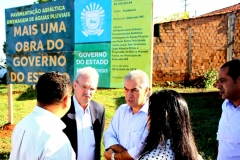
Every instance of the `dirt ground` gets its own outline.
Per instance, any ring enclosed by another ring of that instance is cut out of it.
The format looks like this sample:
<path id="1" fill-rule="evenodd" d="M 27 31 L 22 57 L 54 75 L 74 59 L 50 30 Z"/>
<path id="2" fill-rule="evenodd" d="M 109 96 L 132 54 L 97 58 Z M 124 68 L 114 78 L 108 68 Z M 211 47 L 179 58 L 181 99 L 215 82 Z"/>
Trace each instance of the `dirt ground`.
<path id="1" fill-rule="evenodd" d="M 13 124 L 7 123 L 9 124 L 6 124 L 0 127 L 0 138 L 11 138 L 11 135 L 13 130 L 15 126 L 15 124 Z"/>

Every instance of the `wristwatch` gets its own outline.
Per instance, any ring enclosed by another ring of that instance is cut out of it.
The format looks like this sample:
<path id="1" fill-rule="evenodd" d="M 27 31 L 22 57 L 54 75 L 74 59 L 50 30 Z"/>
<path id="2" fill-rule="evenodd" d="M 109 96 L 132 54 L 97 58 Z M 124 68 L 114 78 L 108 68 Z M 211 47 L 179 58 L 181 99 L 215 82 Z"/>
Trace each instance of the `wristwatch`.
<path id="1" fill-rule="evenodd" d="M 111 160 L 115 160 L 114 156 L 115 154 L 116 153 L 112 153 L 111 158 Z"/>

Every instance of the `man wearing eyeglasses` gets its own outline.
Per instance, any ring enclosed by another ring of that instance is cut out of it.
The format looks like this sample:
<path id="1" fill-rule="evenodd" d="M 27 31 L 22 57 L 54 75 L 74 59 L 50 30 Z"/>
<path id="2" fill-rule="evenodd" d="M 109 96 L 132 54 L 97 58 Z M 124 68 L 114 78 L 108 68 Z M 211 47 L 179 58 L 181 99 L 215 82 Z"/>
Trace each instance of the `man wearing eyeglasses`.
<path id="1" fill-rule="evenodd" d="M 78 71 L 76 80 L 73 82 L 74 94 L 72 97 L 71 107 L 67 114 L 62 118 L 63 122 L 68 126 L 62 131 L 67 135 L 76 154 L 77 160 L 100 160 L 100 156 L 101 140 L 105 122 L 105 110 L 103 106 L 95 101 L 91 100 L 93 96 L 97 89 L 99 76 L 97 72 L 94 68 L 90 67 L 86 67 L 79 70 Z"/>
<path id="2" fill-rule="evenodd" d="M 124 79 L 124 92 L 125 96 L 126 104 L 122 104 L 117 110 L 112 120 L 104 134 L 104 145 L 106 150 L 103 156 L 108 160 L 132 160 L 136 158 L 139 153 L 141 149 L 141 145 L 148 133 L 147 128 L 147 122 L 146 117 L 147 119 L 148 110 L 149 80 L 148 75 L 144 72 L 140 70 L 133 70 L 126 75 Z"/>

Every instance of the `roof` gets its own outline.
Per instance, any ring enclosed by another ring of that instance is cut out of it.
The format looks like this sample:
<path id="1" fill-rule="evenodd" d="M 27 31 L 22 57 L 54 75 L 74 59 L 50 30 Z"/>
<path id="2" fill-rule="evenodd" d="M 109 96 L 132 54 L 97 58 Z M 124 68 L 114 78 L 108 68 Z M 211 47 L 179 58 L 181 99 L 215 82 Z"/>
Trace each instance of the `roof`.
<path id="1" fill-rule="evenodd" d="M 240 10 L 240 3 L 233 5 L 228 7 L 213 11 L 202 15 L 200 16 L 208 16 L 213 15 L 226 13 L 235 11 Z"/>
<path id="2" fill-rule="evenodd" d="M 188 19 L 172 20 L 171 20 L 164 22 L 154 22 L 154 24 L 166 23 L 174 21 L 179 21 L 184 20 L 195 19 L 205 17 L 216 15 L 219 15 L 228 13 L 233 12 L 239 10 L 240 10 L 240 3 L 227 7 L 213 11 L 205 14 L 194 17 L 192 17 Z"/>

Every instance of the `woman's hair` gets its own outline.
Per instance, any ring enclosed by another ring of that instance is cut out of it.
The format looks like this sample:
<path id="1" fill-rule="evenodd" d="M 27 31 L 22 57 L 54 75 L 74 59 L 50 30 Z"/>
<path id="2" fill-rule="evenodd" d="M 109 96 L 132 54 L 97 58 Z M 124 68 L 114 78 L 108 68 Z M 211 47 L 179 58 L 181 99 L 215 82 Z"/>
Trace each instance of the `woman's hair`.
<path id="1" fill-rule="evenodd" d="M 154 149 L 161 143 L 166 145 L 167 140 L 170 139 L 171 144 L 171 148 L 175 154 L 175 160 L 196 160 L 198 156 L 197 148 L 193 138 L 191 126 L 190 122 L 190 118 L 187 104 L 183 97 L 175 91 L 171 90 L 163 90 L 161 91 L 157 91 L 152 94 L 149 99 L 149 110 L 148 114 L 149 118 L 148 120 L 149 126 L 149 134 L 145 141 L 145 146 L 140 154 L 152 151 Z"/>

